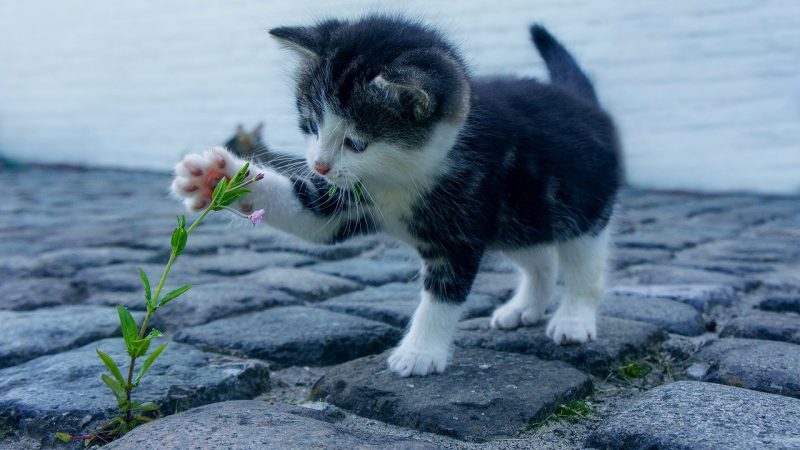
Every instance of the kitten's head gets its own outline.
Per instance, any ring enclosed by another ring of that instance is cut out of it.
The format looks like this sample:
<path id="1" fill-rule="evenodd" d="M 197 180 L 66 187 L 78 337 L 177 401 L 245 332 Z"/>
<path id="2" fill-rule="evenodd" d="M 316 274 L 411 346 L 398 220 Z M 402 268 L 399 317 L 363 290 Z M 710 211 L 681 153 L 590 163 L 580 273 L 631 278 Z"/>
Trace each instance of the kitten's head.
<path id="1" fill-rule="evenodd" d="M 335 184 L 347 187 L 359 180 L 369 185 L 423 184 L 439 173 L 469 110 L 469 85 L 464 65 L 454 49 L 434 31 L 416 22 L 397 17 L 369 16 L 353 22 L 327 20 L 309 27 L 282 27 L 269 31 L 273 36 L 301 55 L 302 64 L 297 77 L 296 94 L 300 128 L 308 138 L 306 158 L 308 166 Z"/>
<path id="2" fill-rule="evenodd" d="M 253 158 L 261 156 L 262 153 L 266 153 L 266 148 L 262 140 L 263 123 L 259 123 L 251 132 L 247 132 L 242 124 L 238 125 L 232 137 L 225 142 L 225 147 L 234 154 L 242 158 Z"/>

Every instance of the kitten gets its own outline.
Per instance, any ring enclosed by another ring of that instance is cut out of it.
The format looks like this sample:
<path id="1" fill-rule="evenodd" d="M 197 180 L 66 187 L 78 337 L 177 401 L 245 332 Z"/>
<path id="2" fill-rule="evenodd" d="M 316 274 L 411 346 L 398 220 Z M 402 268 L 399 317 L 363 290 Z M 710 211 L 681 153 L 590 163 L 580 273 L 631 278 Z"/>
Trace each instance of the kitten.
<path id="1" fill-rule="evenodd" d="M 238 124 L 233 136 L 227 140 L 224 146 L 227 150 L 237 157 L 257 161 L 265 164 L 269 162 L 271 154 L 267 146 L 263 141 L 262 136 L 264 125 L 260 122 L 251 132 L 247 132 L 242 124 Z"/>
<path id="2" fill-rule="evenodd" d="M 444 371 L 463 303 L 469 292 L 484 252 L 499 249 L 518 266 L 523 276 L 514 296 L 495 311 L 490 322 L 494 328 L 511 329 L 541 321 L 560 272 L 565 284 L 565 296 L 545 330 L 558 344 L 582 343 L 596 338 L 596 306 L 603 287 L 610 218 L 621 177 L 618 142 L 612 120 L 599 106 L 593 87 L 570 54 L 540 25 L 530 27 L 532 40 L 546 62 L 552 81 L 548 84 L 531 79 L 471 77 L 455 48 L 433 29 L 405 18 L 374 15 L 354 21 L 327 20 L 310 27 L 278 27 L 269 33 L 301 56 L 296 92 L 300 128 L 307 138 L 306 175 L 285 175 L 268 168 L 255 166 L 249 174 L 263 173 L 265 177 L 238 206 L 244 212 L 263 207 L 268 224 L 315 242 L 335 243 L 360 234 L 384 232 L 416 248 L 424 261 L 422 298 L 404 337 L 387 361 L 391 370 L 401 376 L 422 375 Z M 200 155 L 189 155 L 177 166 L 173 189 L 191 211 L 203 208 L 220 173 L 231 176 L 244 162 L 217 148 Z"/>

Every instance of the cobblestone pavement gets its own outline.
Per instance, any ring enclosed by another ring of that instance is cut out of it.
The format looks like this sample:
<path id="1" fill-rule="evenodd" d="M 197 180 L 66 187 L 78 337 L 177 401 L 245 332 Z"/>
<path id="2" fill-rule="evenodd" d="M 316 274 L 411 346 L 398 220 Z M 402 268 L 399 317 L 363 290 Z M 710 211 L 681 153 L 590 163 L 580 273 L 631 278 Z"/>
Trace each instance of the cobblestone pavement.
<path id="1" fill-rule="evenodd" d="M 160 311 L 154 323 L 172 341 L 135 395 L 158 403 L 166 417 L 139 428 L 111 446 L 115 448 L 184 448 L 196 441 L 209 448 L 584 448 L 800 448 L 800 199 L 742 194 L 712 195 L 625 190 L 616 222 L 616 249 L 599 327 L 600 340 L 581 346 L 558 347 L 544 337 L 542 325 L 508 332 L 487 329 L 487 315 L 511 293 L 516 278 L 512 268 L 499 257 L 488 256 L 468 301 L 451 366 L 444 375 L 399 380 L 385 369 L 385 353 L 396 343 L 416 304 L 418 259 L 412 252 L 378 236 L 332 247 L 314 246 L 260 227 L 216 217 L 200 227 L 171 274 L 172 285 L 194 282 L 196 288 Z M 114 305 L 122 303 L 140 315 L 144 305 L 136 269 L 141 266 L 155 278 L 168 256 L 168 236 L 180 207 L 165 194 L 170 178 L 165 174 L 37 168 L 0 173 L 0 447 L 45 448 L 56 446 L 51 432 L 88 430 L 116 406 L 98 377 L 102 367 L 93 350 L 101 348 L 121 361 L 123 353 Z"/>

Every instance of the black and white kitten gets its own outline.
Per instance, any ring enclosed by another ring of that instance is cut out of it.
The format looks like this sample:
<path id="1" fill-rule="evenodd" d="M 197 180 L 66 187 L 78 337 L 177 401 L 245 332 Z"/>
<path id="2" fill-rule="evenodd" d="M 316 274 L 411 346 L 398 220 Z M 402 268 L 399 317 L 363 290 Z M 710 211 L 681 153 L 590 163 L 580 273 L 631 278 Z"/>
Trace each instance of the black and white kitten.
<path id="1" fill-rule="evenodd" d="M 327 20 L 310 27 L 282 27 L 271 30 L 272 35 L 302 56 L 296 90 L 299 126 L 308 139 L 307 175 L 287 174 L 259 165 L 250 172 L 266 176 L 238 206 L 243 212 L 264 208 L 268 224 L 311 241 L 333 243 L 364 233 L 384 232 L 416 248 L 424 261 L 422 298 L 406 334 L 387 362 L 392 371 L 404 377 L 444 371 L 462 305 L 470 290 L 484 252 L 499 249 L 518 265 L 523 277 L 514 297 L 494 312 L 491 322 L 495 328 L 511 329 L 541 321 L 560 272 L 565 284 L 565 297 L 547 325 L 547 334 L 558 343 L 581 343 L 596 338 L 596 306 L 603 289 L 610 216 L 621 177 L 618 142 L 611 118 L 600 108 L 591 83 L 568 52 L 544 28 L 534 25 L 530 33 L 550 72 L 550 84 L 531 79 L 470 77 L 459 54 L 436 30 L 404 18 L 375 15 L 355 21 Z M 202 209 L 219 174 L 232 176 L 244 163 L 220 148 L 186 157 L 177 167 L 173 188 L 190 210 Z"/>

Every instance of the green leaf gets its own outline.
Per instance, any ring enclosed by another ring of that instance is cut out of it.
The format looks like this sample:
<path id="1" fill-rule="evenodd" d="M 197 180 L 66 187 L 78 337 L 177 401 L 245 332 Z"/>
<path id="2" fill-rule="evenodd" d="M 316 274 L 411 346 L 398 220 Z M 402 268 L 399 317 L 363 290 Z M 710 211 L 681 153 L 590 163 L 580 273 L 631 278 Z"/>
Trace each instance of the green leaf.
<path id="1" fill-rule="evenodd" d="M 59 440 L 66 443 L 72 442 L 72 436 L 69 434 L 61 432 L 55 432 L 55 437 Z"/>
<path id="2" fill-rule="evenodd" d="M 245 163 L 245 164 L 230 181 L 229 186 L 237 186 L 243 182 L 244 182 L 247 173 L 249 169 L 249 163 Z"/>
<path id="3" fill-rule="evenodd" d="M 218 202 L 221 198 L 222 194 L 227 190 L 228 180 L 224 177 L 219 181 L 212 194 L 212 199 L 214 203 Z"/>
<path id="4" fill-rule="evenodd" d="M 251 191 L 244 189 L 237 189 L 224 194 L 222 199 L 219 203 L 219 206 L 225 207 L 229 206 L 234 203 L 238 199 L 248 195 Z"/>
<path id="5" fill-rule="evenodd" d="M 150 346 L 150 342 L 151 338 L 142 338 L 144 339 L 139 339 L 134 342 L 133 349 L 134 353 L 132 354 L 136 357 L 142 356 L 147 353 Z"/>
<path id="6" fill-rule="evenodd" d="M 102 374 L 101 377 L 102 381 L 111 389 L 118 401 L 118 403 L 122 403 L 126 401 L 126 392 L 120 383 L 118 383 L 112 378 L 105 374 Z"/>
<path id="7" fill-rule="evenodd" d="M 118 381 L 120 385 L 124 385 L 125 381 L 119 369 L 116 364 L 110 356 L 103 352 L 98 349 L 96 349 L 97 354 L 107 367 L 116 380 Z"/>
<path id="8" fill-rule="evenodd" d="M 156 348 L 148 357 L 139 371 L 135 378 L 134 385 L 138 385 L 141 379 L 156 359 L 166 347 L 168 345 L 165 343 Z"/>
<path id="9" fill-rule="evenodd" d="M 363 186 L 359 180 L 354 186 L 355 199 L 356 203 L 361 203 L 362 196 Z"/>
<path id="10" fill-rule="evenodd" d="M 177 218 L 177 223 L 178 223 L 177 227 L 183 229 L 185 229 L 186 223 L 186 219 L 184 215 L 182 215 Z"/>
<path id="11" fill-rule="evenodd" d="M 327 193 L 329 199 L 333 198 L 337 191 L 337 186 L 332 184 L 328 190 Z"/>
<path id="12" fill-rule="evenodd" d="M 173 231 L 171 239 L 172 252 L 177 256 L 180 255 L 185 248 L 188 237 L 188 233 L 184 228 L 180 227 L 176 227 Z"/>
<path id="13" fill-rule="evenodd" d="M 154 328 L 150 330 L 147 336 L 141 339 L 137 339 L 134 343 L 135 356 L 138 357 L 142 356 L 147 353 L 153 338 L 157 338 L 163 335 L 159 330 Z"/>
<path id="14" fill-rule="evenodd" d="M 151 288 L 149 280 L 146 274 L 142 268 L 138 268 L 141 280 L 142 280 L 145 290 L 145 297 L 148 302 L 149 303 L 151 299 Z"/>
<path id="15" fill-rule="evenodd" d="M 173 300 L 186 292 L 193 286 L 188 284 L 176 289 L 171 291 L 164 295 L 159 302 L 158 306 L 160 307 L 165 305 L 169 302 Z"/>
<path id="16" fill-rule="evenodd" d="M 158 405 L 152 402 L 145 402 L 147 403 L 143 403 L 137 407 L 138 410 L 142 412 L 146 412 L 157 411 L 158 409 Z"/>
<path id="17" fill-rule="evenodd" d="M 128 310 L 123 305 L 118 305 L 117 309 L 120 319 L 121 327 L 123 335 L 129 355 L 134 356 L 135 354 L 134 343 L 138 338 L 138 329 L 135 320 Z"/>

